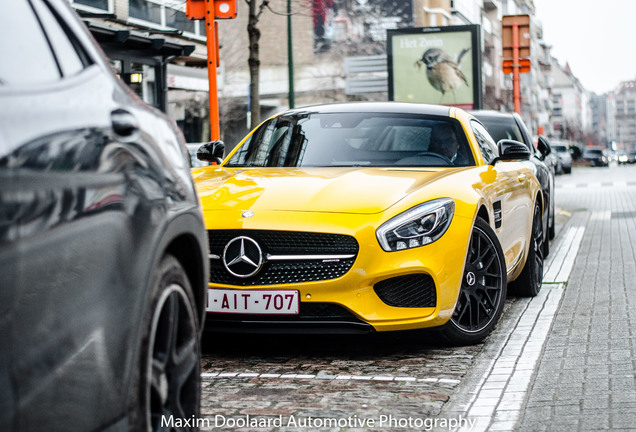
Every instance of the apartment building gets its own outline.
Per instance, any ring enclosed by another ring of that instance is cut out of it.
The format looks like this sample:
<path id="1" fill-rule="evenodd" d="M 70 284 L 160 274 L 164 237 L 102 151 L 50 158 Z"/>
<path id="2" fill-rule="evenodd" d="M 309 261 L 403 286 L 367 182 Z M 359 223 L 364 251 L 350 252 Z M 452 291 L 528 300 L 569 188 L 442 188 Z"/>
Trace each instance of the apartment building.
<path id="1" fill-rule="evenodd" d="M 553 59 L 552 74 L 552 101 L 553 105 L 552 112 L 552 124 L 553 136 L 557 138 L 564 139 L 576 142 L 587 142 L 589 132 L 591 129 L 591 117 L 590 94 L 585 89 L 573 73 L 568 64 L 563 65 L 559 64 L 558 60 Z"/>
<path id="2" fill-rule="evenodd" d="M 615 141 L 616 145 L 616 150 L 636 151 L 636 80 L 623 82 L 619 85 L 612 94 L 615 110 L 615 123 L 613 132 L 614 136 L 610 137 L 610 141 Z"/>

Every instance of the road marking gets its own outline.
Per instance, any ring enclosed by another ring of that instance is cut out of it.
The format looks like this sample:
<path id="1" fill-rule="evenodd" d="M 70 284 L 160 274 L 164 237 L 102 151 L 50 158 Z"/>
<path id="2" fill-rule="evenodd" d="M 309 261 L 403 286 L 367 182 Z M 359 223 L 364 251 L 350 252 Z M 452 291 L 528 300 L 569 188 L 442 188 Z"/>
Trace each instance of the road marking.
<path id="1" fill-rule="evenodd" d="M 546 341 L 559 306 L 585 231 L 585 226 L 576 226 L 568 229 L 544 269 L 544 285 L 536 298 L 518 298 L 512 307 L 521 309 L 519 314 L 510 316 L 511 321 L 498 326 L 496 332 L 504 337 L 489 339 L 495 343 L 485 347 L 480 356 L 491 361 L 474 372 L 476 379 L 467 379 L 468 384 L 475 383 L 472 388 L 462 389 L 461 394 L 444 409 L 442 415 L 449 418 L 454 415 L 463 415 L 475 421 L 474 427 L 455 429 L 461 432 L 470 431 L 477 432 L 495 430 L 514 430 L 523 410 L 523 407 Z M 512 328 L 506 335 L 506 328 Z"/>
<path id="2" fill-rule="evenodd" d="M 461 380 L 446 378 L 419 378 L 411 376 L 368 375 L 337 375 L 315 374 L 287 374 L 265 373 L 243 372 L 234 372 L 224 371 L 222 372 L 207 372 L 201 373 L 201 377 L 205 379 L 232 379 L 243 378 L 278 379 L 294 379 L 337 380 L 368 381 L 397 382 L 416 382 L 437 383 L 455 385 L 459 384 Z"/>
<path id="3" fill-rule="evenodd" d="M 589 187 L 596 188 L 602 187 L 603 188 L 613 187 L 618 188 L 636 186 L 636 182 L 618 181 L 612 182 L 598 182 L 576 183 L 559 183 L 555 184 L 555 189 L 564 189 L 585 188 Z"/>
<path id="4" fill-rule="evenodd" d="M 500 346 L 498 354 L 484 373 L 471 400 L 465 408 L 465 416 L 476 421 L 472 431 L 502 430 L 514 430 L 514 426 L 520 416 L 525 398 L 537 364 L 541 356 L 543 347 L 562 297 L 563 285 L 546 284 L 535 298 L 529 299 L 520 299 L 516 302 L 525 302 L 525 308 L 514 328 Z M 469 429 L 458 429 L 462 432 Z"/>
<path id="5" fill-rule="evenodd" d="M 589 220 L 609 221 L 611 218 L 612 212 L 609 210 L 605 211 L 592 212 Z"/>
<path id="6" fill-rule="evenodd" d="M 569 227 L 557 249 L 551 253 L 548 262 L 544 264 L 544 283 L 566 283 L 569 277 L 585 231 L 585 227 L 580 226 L 576 227 Z"/>

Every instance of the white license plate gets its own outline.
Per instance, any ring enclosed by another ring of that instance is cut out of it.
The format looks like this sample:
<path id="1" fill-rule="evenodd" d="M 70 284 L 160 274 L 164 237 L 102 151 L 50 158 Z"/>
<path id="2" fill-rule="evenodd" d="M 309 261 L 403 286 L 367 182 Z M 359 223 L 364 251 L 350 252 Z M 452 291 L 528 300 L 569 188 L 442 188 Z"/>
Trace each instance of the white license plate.
<path id="1" fill-rule="evenodd" d="M 299 291 L 295 290 L 247 290 L 225 289 L 216 289 L 210 288 L 208 291 L 207 306 L 206 308 L 207 312 L 239 314 L 261 314 L 284 315 L 291 315 L 299 313 Z"/>

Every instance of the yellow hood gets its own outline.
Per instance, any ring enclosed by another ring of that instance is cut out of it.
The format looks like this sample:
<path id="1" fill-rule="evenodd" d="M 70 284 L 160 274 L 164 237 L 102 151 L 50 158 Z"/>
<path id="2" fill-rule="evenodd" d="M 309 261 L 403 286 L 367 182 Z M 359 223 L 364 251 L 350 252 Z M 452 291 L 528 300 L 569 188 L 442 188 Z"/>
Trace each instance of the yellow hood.
<path id="1" fill-rule="evenodd" d="M 193 176 L 205 211 L 231 210 L 265 210 L 369 214 L 378 213 L 392 206 L 413 191 L 448 174 L 449 170 L 439 169 L 356 168 L 345 167 L 341 168 L 251 168 L 247 169 L 207 168 L 193 170 Z"/>

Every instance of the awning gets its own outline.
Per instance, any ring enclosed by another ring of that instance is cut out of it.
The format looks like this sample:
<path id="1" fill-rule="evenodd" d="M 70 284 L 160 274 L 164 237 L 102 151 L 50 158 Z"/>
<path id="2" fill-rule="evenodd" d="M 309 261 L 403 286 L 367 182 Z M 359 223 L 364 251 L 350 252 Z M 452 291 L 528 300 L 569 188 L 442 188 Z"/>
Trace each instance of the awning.
<path id="1" fill-rule="evenodd" d="M 162 37 L 155 37 L 127 29 L 116 29 L 91 21 L 85 21 L 85 23 L 95 39 L 103 47 L 105 51 L 119 51 L 126 52 L 136 56 L 159 57 L 176 57 L 189 56 L 195 49 L 195 45 L 188 45 L 180 44 Z"/>

